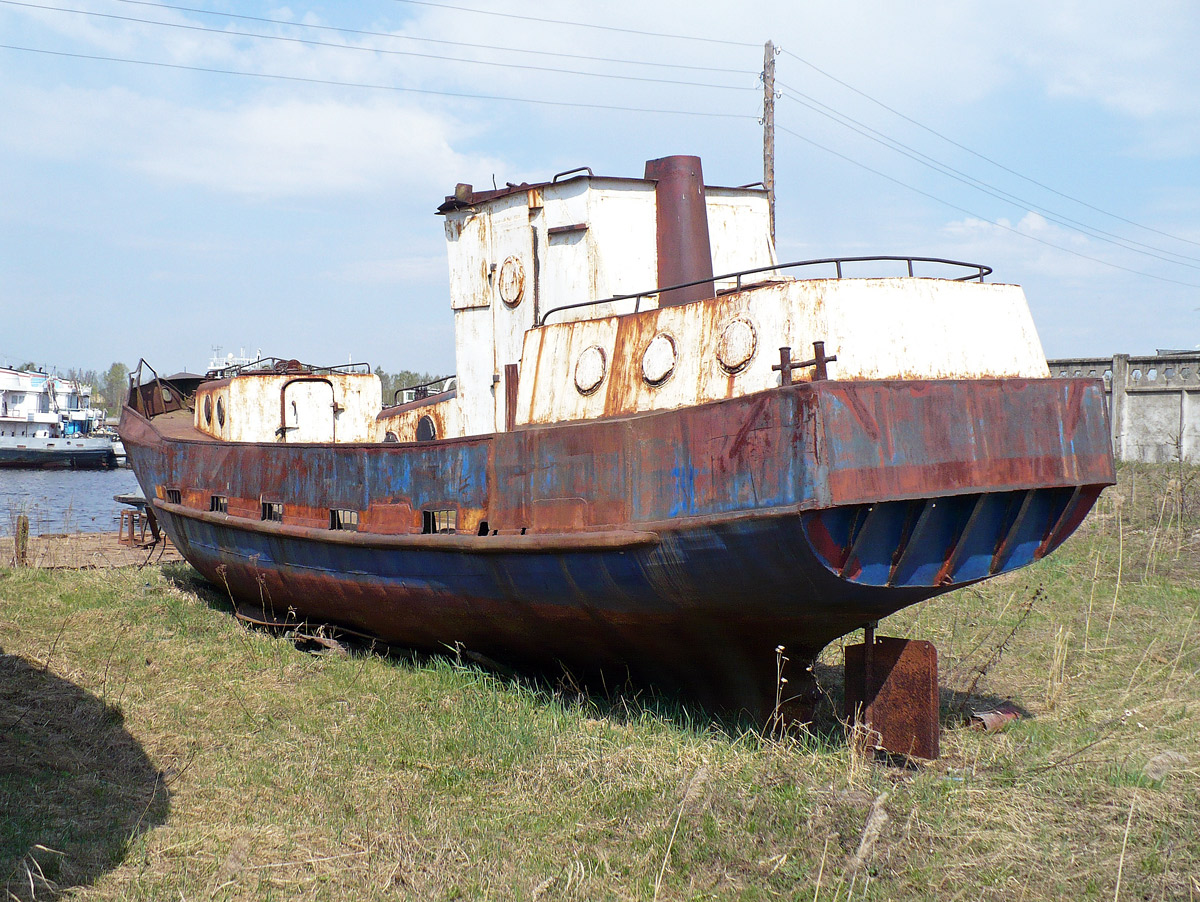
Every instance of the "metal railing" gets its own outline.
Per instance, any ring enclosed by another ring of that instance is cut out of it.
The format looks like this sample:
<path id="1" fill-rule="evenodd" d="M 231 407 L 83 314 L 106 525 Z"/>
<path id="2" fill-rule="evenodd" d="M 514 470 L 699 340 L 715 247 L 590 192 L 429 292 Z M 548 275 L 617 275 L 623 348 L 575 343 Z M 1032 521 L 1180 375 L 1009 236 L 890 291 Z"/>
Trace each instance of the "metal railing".
<path id="1" fill-rule="evenodd" d="M 369 374 L 373 372 L 368 362 L 351 363 L 332 366 L 319 366 L 306 364 L 294 359 L 287 359 L 269 356 L 244 364 L 207 370 L 206 378 L 220 378 L 249 373 L 297 374 L 312 375 L 353 374 Z"/>
<path id="2" fill-rule="evenodd" d="M 452 388 L 456 388 L 456 374 L 444 377 L 440 377 L 421 384 L 408 386 L 396 389 L 393 394 L 392 407 L 400 403 L 409 403 L 413 401 L 422 400 L 448 391 Z M 412 398 L 407 398 L 403 401 L 399 400 L 401 393 L 413 392 Z M 452 381 L 455 385 L 451 386 Z"/>
<path id="3" fill-rule="evenodd" d="M 626 294 L 554 307 L 542 314 L 539 325 L 544 325 L 552 314 L 568 310 L 633 299 L 635 303 L 634 312 L 639 312 L 642 299 L 669 291 L 733 279 L 737 281 L 734 291 L 741 291 L 744 277 L 794 268 L 824 265 L 834 265 L 837 279 L 843 278 L 843 265 L 854 263 L 883 262 L 904 262 L 907 266 L 907 275 L 914 278 L 914 263 L 934 264 L 970 270 L 967 274 L 953 277 L 952 281 L 982 281 L 994 271 L 989 266 L 942 258 L 907 256 L 861 256 L 812 259 L 748 269 L 674 285 L 656 288 L 636 293 Z"/>

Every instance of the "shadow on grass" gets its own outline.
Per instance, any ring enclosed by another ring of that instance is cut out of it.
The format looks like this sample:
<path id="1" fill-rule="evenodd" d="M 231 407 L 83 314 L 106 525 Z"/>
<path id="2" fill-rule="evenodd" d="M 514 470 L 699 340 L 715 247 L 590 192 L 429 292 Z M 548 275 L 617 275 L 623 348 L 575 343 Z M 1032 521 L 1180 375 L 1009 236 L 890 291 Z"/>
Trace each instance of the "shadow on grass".
<path id="1" fill-rule="evenodd" d="M 232 599 L 223 587 L 215 586 L 187 562 L 161 565 L 163 576 L 167 583 L 182 591 L 194 594 L 214 610 L 233 615 L 235 609 Z"/>
<path id="2" fill-rule="evenodd" d="M 121 863 L 134 839 L 165 821 L 169 810 L 169 793 L 162 776 L 124 726 L 121 711 L 73 683 L 0 649 L 0 883 L 7 899 L 54 899 L 73 887 L 87 886 Z"/>
<path id="3" fill-rule="evenodd" d="M 1028 710 L 1011 699 L 980 692 L 966 692 L 939 684 L 939 720 L 942 728 L 952 728 L 961 726 L 969 721 L 973 712 L 993 711 L 1002 708 L 1009 708 L 1023 719 L 1032 716 Z M 822 691 L 822 702 L 818 707 L 814 725 L 829 729 L 836 725 L 840 728 L 845 706 L 845 683 L 844 666 L 817 663 L 813 668 Z"/>
<path id="4" fill-rule="evenodd" d="M 684 731 L 717 731 L 733 737 L 767 730 L 766 718 L 754 718 L 744 712 L 731 712 L 704 706 L 685 692 L 671 691 L 626 676 L 615 681 L 601 677 L 585 678 L 561 666 L 557 669 L 534 666 L 512 667 L 466 650 L 431 653 L 370 641 L 332 626 L 305 624 L 309 633 L 335 637 L 342 648 L 353 654 L 378 654 L 398 665 L 422 668 L 443 664 L 478 668 L 504 685 L 532 692 L 543 704 L 564 703 L 581 706 L 593 717 L 624 725 L 649 718 L 660 720 Z M 813 672 L 819 692 L 811 720 L 803 727 L 810 740 L 820 747 L 833 748 L 845 745 L 847 732 L 844 710 L 845 687 L 844 666 L 814 663 Z M 940 686 L 940 723 L 943 728 L 958 727 L 970 719 L 971 712 L 991 710 L 1007 705 L 1026 718 L 1029 712 L 1009 700 L 982 693 L 968 693 Z M 185 563 L 164 566 L 164 576 L 178 588 L 193 593 L 213 609 L 232 614 L 236 608 L 225 589 L 214 585 Z M 322 651 L 322 645 L 291 634 L 290 638 L 304 651 Z M 281 629 L 263 628 L 278 635 Z"/>
<path id="5" fill-rule="evenodd" d="M 735 736 L 750 730 L 761 730 L 764 726 L 743 715 L 707 709 L 685 695 L 640 683 L 627 676 L 607 681 L 598 677 L 589 680 L 562 667 L 510 666 L 464 648 L 456 652 L 449 646 L 443 654 L 387 644 L 335 626 L 310 622 L 282 628 L 246 624 L 247 628 L 256 629 L 291 640 L 303 651 L 320 652 L 327 648 L 319 642 L 305 640 L 304 635 L 328 637 L 349 654 L 376 654 L 399 666 L 421 669 L 442 666 L 475 668 L 508 687 L 530 692 L 544 704 L 563 703 L 583 706 L 591 716 L 621 724 L 653 718 L 687 731 L 719 730 Z M 224 587 L 213 584 L 191 566 L 185 563 L 163 565 L 163 576 L 172 586 L 196 596 L 213 610 L 232 615 L 236 613 L 236 606 Z"/>

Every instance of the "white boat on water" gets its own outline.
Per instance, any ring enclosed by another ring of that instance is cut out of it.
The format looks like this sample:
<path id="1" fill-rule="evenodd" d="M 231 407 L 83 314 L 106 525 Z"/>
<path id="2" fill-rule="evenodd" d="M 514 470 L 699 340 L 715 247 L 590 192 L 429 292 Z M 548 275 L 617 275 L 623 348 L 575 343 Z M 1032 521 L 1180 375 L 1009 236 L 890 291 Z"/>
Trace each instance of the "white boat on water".
<path id="1" fill-rule="evenodd" d="M 18 370 L 0 367 L 0 467 L 95 469 L 107 469 L 118 465 L 111 437 L 97 434 L 103 427 L 104 412 L 91 406 L 91 386 L 42 372 Z"/>

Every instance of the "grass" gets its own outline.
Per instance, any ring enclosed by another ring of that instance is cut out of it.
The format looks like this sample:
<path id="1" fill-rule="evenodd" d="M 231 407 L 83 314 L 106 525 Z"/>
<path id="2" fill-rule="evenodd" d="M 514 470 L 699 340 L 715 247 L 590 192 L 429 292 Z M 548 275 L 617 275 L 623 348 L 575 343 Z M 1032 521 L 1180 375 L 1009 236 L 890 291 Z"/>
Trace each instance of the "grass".
<path id="1" fill-rule="evenodd" d="M 771 739 L 653 695 L 582 697 L 442 659 L 396 659 L 368 652 L 305 654 L 284 638 L 240 627 L 222 596 L 184 565 L 105 571 L 0 570 L 0 883 L 11 897 L 110 899 L 864 899 L 1200 899 L 1200 479 L 1192 468 L 1129 466 L 1067 547 L 1035 567 L 924 604 L 880 624 L 881 634 L 928 638 L 939 647 L 943 706 L 942 758 L 933 764 L 898 767 L 875 762 L 833 716 L 841 693 L 840 646 L 828 648 L 817 670 L 829 698 L 814 728 Z M 1028 714 L 998 733 L 971 729 L 968 714 L 1007 700 Z"/>

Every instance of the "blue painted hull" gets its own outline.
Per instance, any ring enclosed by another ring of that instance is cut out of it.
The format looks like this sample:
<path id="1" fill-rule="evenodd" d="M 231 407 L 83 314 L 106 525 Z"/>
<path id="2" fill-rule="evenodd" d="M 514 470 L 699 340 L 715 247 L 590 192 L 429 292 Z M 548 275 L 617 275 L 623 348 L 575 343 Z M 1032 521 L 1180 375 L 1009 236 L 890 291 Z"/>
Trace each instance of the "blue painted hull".
<path id="1" fill-rule="evenodd" d="M 199 571 L 238 602 L 286 617 L 336 623 L 393 643 L 437 651 L 458 645 L 496 660 L 681 686 L 707 703 L 761 713 L 774 702 L 776 646 L 801 663 L 837 636 L 942 592 L 1025 565 L 1055 549 L 1074 529 L 1113 475 L 1102 389 L 1087 380 L 999 380 L 992 382 L 801 384 L 730 401 L 628 418 L 523 428 L 511 433 L 414 445 L 237 445 L 213 441 L 177 423 L 168 430 L 126 408 L 121 430 L 132 466 L 172 540 Z M 421 511 L 449 505 L 481 524 L 474 535 L 421 535 Z M 331 531 L 327 515 L 334 508 L 361 511 L 357 533 Z M 260 520 L 259 498 L 283 498 L 284 523 Z M 208 510 L 216 495 L 228 502 L 226 512 Z"/>

